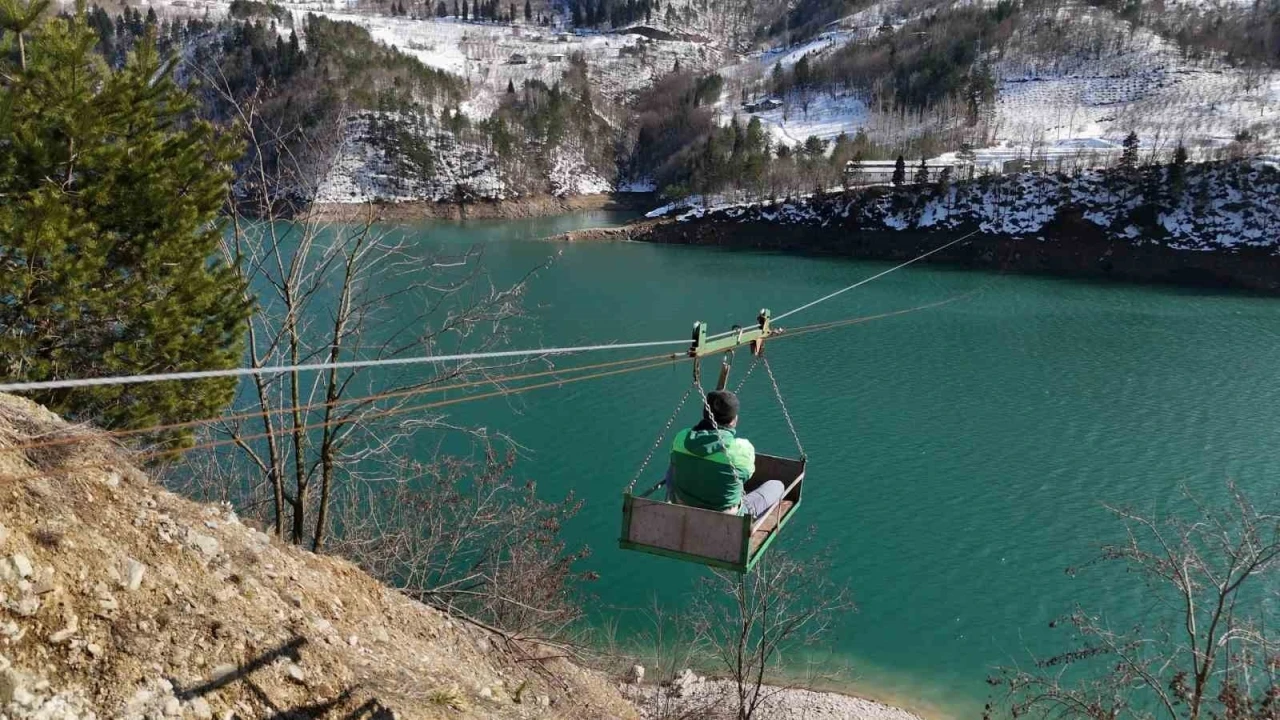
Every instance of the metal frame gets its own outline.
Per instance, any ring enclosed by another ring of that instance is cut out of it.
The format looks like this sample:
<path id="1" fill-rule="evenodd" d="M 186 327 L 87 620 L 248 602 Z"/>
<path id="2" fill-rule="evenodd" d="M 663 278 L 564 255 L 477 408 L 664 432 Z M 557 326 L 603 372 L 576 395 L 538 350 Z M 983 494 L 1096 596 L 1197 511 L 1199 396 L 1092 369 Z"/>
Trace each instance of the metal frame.
<path id="1" fill-rule="evenodd" d="M 803 483 L 807 464 L 806 457 L 773 459 L 799 464 L 799 472 L 788 484 L 781 500 L 762 517 L 754 521 L 748 514 L 740 517 L 741 545 L 736 563 L 718 557 L 710 557 L 631 540 L 635 499 L 642 499 L 646 508 L 661 507 L 672 503 L 647 499 L 661 484 L 637 496 L 630 487 L 623 493 L 623 512 L 620 548 L 742 573 L 750 572 L 801 505 Z M 725 354 L 716 388 L 724 390 L 731 367 L 733 351 L 749 343 L 752 355 L 762 356 L 766 339 L 772 335 L 769 309 L 762 309 L 758 315 L 756 326 L 748 328 L 736 328 L 728 334 L 708 340 L 706 322 L 694 322 L 692 340 L 686 355 L 693 360 L 694 385 L 700 388 L 700 359 L 718 353 Z M 751 551 L 752 536 L 773 514 L 780 511 L 782 500 L 788 500 L 793 504 L 779 519 L 755 552 Z M 681 512 L 707 513 L 723 516 L 715 511 L 680 505 Z M 679 544 L 685 546 L 683 539 Z"/>
<path id="2" fill-rule="evenodd" d="M 773 333 L 770 324 L 770 310 L 762 309 L 757 318 L 757 326 L 750 328 L 738 328 L 731 334 L 708 341 L 706 323 L 699 321 L 694 323 L 692 339 L 692 343 L 687 353 L 688 357 L 699 358 L 721 352 L 731 351 L 744 344 L 751 343 L 753 354 L 758 355 L 763 351 L 763 341 Z"/>
<path id="3" fill-rule="evenodd" d="M 630 541 L 634 500 L 638 497 L 644 499 L 644 495 L 636 495 L 629 491 L 623 493 L 623 508 L 622 531 L 618 544 L 621 549 L 643 552 L 657 556 L 684 561 L 741 573 L 750 572 L 802 504 L 802 490 L 807 464 L 805 459 L 778 458 L 800 464 L 800 472 L 789 484 L 783 496 L 784 500 L 794 497 L 792 506 L 788 509 L 755 552 L 751 552 L 751 537 L 758 528 L 772 513 L 780 511 L 781 502 L 759 519 L 754 520 L 748 515 L 741 516 L 742 543 L 737 563 L 667 548 Z M 682 510 L 721 514 L 711 510 L 681 506 Z"/>

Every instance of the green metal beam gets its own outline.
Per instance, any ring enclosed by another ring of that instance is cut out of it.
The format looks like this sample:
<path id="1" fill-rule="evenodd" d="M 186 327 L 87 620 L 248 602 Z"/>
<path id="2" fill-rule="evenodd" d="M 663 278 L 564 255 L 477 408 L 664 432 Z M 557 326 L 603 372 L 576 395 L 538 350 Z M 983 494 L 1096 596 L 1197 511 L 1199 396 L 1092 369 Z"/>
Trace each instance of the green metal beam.
<path id="1" fill-rule="evenodd" d="M 770 325 L 770 314 L 768 309 L 762 309 L 757 319 L 757 325 L 750 328 L 744 328 L 724 337 L 708 341 L 706 324 L 700 321 L 695 323 L 692 338 L 692 344 L 688 352 L 689 357 L 698 358 L 727 351 L 746 344 L 767 338 L 772 332 Z"/>

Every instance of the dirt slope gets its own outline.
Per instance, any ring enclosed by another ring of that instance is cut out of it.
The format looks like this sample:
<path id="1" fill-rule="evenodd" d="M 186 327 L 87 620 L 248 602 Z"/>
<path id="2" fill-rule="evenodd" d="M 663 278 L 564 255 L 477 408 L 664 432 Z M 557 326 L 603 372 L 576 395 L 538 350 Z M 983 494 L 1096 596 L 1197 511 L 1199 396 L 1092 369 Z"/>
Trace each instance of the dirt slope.
<path id="1" fill-rule="evenodd" d="M 402 597 L 347 562 L 294 549 L 240 523 L 229 507 L 196 504 L 158 488 L 110 444 L 23 399 L 0 394 L 0 720 L 120 718 L 332 718 L 341 720 L 414 718 L 632 718 L 635 712 L 604 677 L 557 659 L 531 661 L 530 656 L 556 654 L 546 648 L 516 647 L 493 634 Z M 75 445 L 14 451 L 13 445 L 72 434 L 89 438 Z"/>

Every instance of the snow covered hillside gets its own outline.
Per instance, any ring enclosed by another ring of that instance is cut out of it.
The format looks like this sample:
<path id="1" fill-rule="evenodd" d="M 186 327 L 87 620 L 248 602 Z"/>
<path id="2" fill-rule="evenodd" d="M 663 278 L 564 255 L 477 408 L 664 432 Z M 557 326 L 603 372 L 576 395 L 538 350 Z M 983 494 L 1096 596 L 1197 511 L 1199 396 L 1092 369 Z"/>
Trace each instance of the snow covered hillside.
<path id="1" fill-rule="evenodd" d="M 463 189 L 491 199 L 540 192 L 572 194 L 610 191 L 618 181 L 613 155 L 624 169 L 636 135 L 637 98 L 678 66 L 700 77 L 717 72 L 723 79 L 721 94 L 709 104 L 715 125 L 757 117 L 775 148 L 860 134 L 883 157 L 903 153 L 913 165 L 923 153 L 947 163 L 962 142 L 973 146 L 970 162 L 981 171 L 1004 172 L 1012 160 L 1032 159 L 1037 169 L 1097 168 L 1115 163 L 1124 136 L 1136 132 L 1144 160 L 1166 160 L 1181 142 L 1196 161 L 1280 153 L 1280 72 L 1237 66 L 1210 52 L 1193 60 L 1166 37 L 1122 19 L 1114 10 L 1071 1 L 1061 4 L 1025 2 L 1017 5 L 997 43 L 982 43 L 958 66 L 960 74 L 990 77 L 979 108 L 969 109 L 963 96 L 972 86 L 938 82 L 939 94 L 914 105 L 896 95 L 890 75 L 935 77 L 951 71 L 875 64 L 849 52 L 866 48 L 892 56 L 891 46 L 919 48 L 944 39 L 954 18 L 994 12 L 995 0 L 856 0 L 809 26 L 818 33 L 798 44 L 737 52 L 758 37 L 785 37 L 796 2 L 736 6 L 733 0 L 669 0 L 643 24 L 602 32 L 570 29 L 565 3 L 555 3 L 549 26 L 518 20 L 506 23 L 419 16 L 421 5 L 395 15 L 368 0 L 286 0 L 277 3 L 301 29 L 307 12 L 363 27 L 376 40 L 465 81 L 458 109 L 473 129 L 499 116 L 530 80 L 550 89 L 584 67 L 588 93 L 574 95 L 602 125 L 567 142 L 518 140 L 525 155 L 540 154 L 535 170 L 511 174 L 495 160 L 489 143 L 439 127 L 436 119 L 387 117 L 414 127 L 435 124 L 428 150 L 441 158 L 426 171 L 409 166 L 394 147 L 369 145 L 368 124 L 384 106 L 368 104 L 351 110 L 341 151 L 319 194 L 328 201 L 449 199 Z M 232 0 L 127 0 L 166 17 L 227 15 Z M 851 83 L 839 71 L 864 61 L 885 70 Z M 1171 0 L 1164 14 L 1238 0 Z M 800 81 L 800 67 L 820 68 L 828 72 L 812 82 Z M 693 187 L 677 172 L 659 182 L 665 187 Z M 536 102 L 526 102 L 524 120 L 505 120 L 514 127 L 539 112 Z M 664 148 L 664 158 L 693 157 L 688 149 Z M 781 21 L 784 31 L 760 34 Z M 855 11 L 825 22 L 849 7 Z"/>
<path id="2" fill-rule="evenodd" d="M 449 201 L 463 199 L 505 199 L 509 191 L 498 170 L 496 158 L 486 148 L 458 143 L 453 135 L 394 114 L 366 112 L 349 117 L 341 147 L 316 194 L 318 203 L 359 203 L 377 200 L 395 202 L 414 200 Z M 415 163 L 402 145 L 406 142 L 421 142 L 429 152 L 430 166 Z"/>
<path id="3" fill-rule="evenodd" d="M 996 102 L 987 120 L 990 127 L 989 147 L 977 149 L 978 165 L 999 169 L 1002 162 L 1015 158 L 1042 158 L 1051 166 L 1095 166 L 1107 164 L 1118 156 L 1120 140 L 1135 130 L 1147 152 L 1167 157 L 1180 140 L 1205 160 L 1245 139 L 1242 155 L 1280 150 L 1280 72 L 1229 67 L 1220 62 L 1187 60 L 1175 45 L 1146 28 L 1135 28 L 1108 10 L 1071 3 L 1061 8 L 1028 17 L 1006 47 L 988 49 L 983 57 L 996 79 Z M 901 143 L 903 137 L 931 128 L 929 121 L 894 112 L 889 118 L 868 110 L 865 93 L 853 90 L 798 90 L 770 100 L 758 92 L 775 68 L 790 70 L 804 57 L 814 65 L 847 45 L 868 42 L 877 35 L 928 15 L 948 3 L 906 11 L 902 2 L 882 0 L 829 26 L 829 30 L 802 44 L 760 52 L 725 68 L 726 90 L 720 104 L 721 123 L 733 117 L 759 117 L 776 141 L 796 146 L 812 135 L 827 140 L 864 130 L 875 142 Z"/>
<path id="4" fill-rule="evenodd" d="M 892 192 L 877 190 L 785 201 L 688 210 L 678 217 L 683 221 L 706 218 L 730 222 L 757 222 L 896 230 L 978 230 L 984 233 L 1013 236 L 1037 236 L 1071 216 L 1080 219 L 1111 239 L 1135 244 L 1155 243 L 1183 251 L 1231 251 L 1250 247 L 1280 250 L 1280 171 L 1273 162 L 1188 164 L 1183 180 L 1176 180 L 1168 167 L 1145 168 L 1141 177 L 1127 178 L 1088 170 L 1077 175 L 1031 174 L 986 178 L 947 187 L 908 187 Z"/>
<path id="5" fill-rule="evenodd" d="M 491 114 L 510 83 L 518 88 L 529 78 L 552 85 L 559 80 L 571 55 L 581 52 L 587 63 L 593 84 L 602 96 L 614 102 L 625 100 L 628 95 L 649 86 L 658 77 L 670 71 L 678 63 L 685 68 L 712 68 L 719 64 L 719 52 L 699 43 L 680 40 L 655 40 L 636 34 L 575 33 L 542 27 L 435 19 L 423 20 L 328 11 L 325 16 L 366 27 L 377 40 L 405 51 L 427 65 L 461 76 L 470 84 L 470 97 L 462 108 L 471 119 L 482 120 Z"/>
<path id="6" fill-rule="evenodd" d="M 1118 143 L 1130 131 L 1137 132 L 1144 148 L 1169 154 L 1179 141 L 1203 151 L 1226 147 L 1246 132 L 1264 152 L 1280 147 L 1280 73 L 1206 66 L 1186 61 L 1171 42 L 1143 28 L 1133 29 L 1101 9 L 1071 7 L 1050 21 L 1042 20 L 1025 29 L 995 66 L 1000 81 L 994 125 L 999 139 L 1015 147 L 1071 155 L 1090 139 Z M 1052 35 L 1058 43 L 1046 46 L 1045 37 Z"/>
<path id="7" fill-rule="evenodd" d="M 613 191 L 613 184 L 586 161 L 581 150 L 569 144 L 552 150 L 546 172 L 539 177 L 525 178 L 520 187 L 514 187 L 495 152 L 484 145 L 464 141 L 419 117 L 367 111 L 349 117 L 341 146 L 314 197 L 317 203 L 409 202 L 420 201 L 447 202 L 508 199 L 532 192 L 548 192 L 555 196 L 602 194 Z"/>

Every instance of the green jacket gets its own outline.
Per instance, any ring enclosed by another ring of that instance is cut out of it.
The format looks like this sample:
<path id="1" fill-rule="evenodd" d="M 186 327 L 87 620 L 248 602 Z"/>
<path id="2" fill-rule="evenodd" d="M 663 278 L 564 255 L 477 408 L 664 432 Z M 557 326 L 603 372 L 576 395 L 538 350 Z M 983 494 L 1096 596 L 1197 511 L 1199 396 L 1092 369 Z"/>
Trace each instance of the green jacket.
<path id="1" fill-rule="evenodd" d="M 718 511 L 735 511 L 742 503 L 744 482 L 751 477 L 755 469 L 755 449 L 747 439 L 737 437 L 734 429 L 721 429 L 718 436 L 714 429 L 700 429 L 696 427 L 683 430 L 675 436 L 671 453 L 671 480 L 676 500 L 682 504 Z"/>

